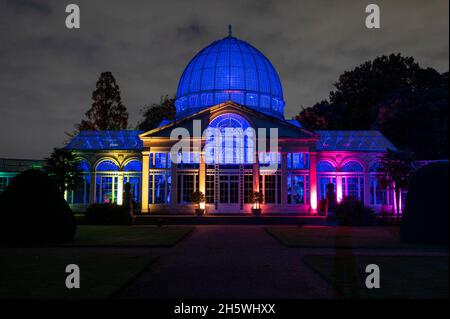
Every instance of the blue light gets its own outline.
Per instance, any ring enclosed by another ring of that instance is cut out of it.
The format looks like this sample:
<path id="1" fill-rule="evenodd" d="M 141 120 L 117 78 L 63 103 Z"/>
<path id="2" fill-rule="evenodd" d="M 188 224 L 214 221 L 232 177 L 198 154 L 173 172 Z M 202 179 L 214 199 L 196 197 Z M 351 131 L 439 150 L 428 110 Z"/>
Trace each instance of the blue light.
<path id="1" fill-rule="evenodd" d="M 128 162 L 123 169 L 123 171 L 136 172 L 142 172 L 142 164 L 140 161 L 136 160 L 131 160 L 133 161 Z"/>
<path id="2" fill-rule="evenodd" d="M 341 171 L 344 172 L 363 172 L 364 170 L 362 166 L 357 162 L 353 161 L 349 161 L 342 167 Z"/>
<path id="3" fill-rule="evenodd" d="M 138 138 L 142 131 L 126 130 L 119 130 L 117 131 L 80 131 L 80 133 L 72 139 L 66 147 L 67 149 L 82 150 L 142 150 L 142 141 Z"/>
<path id="4" fill-rule="evenodd" d="M 207 130 L 207 140 L 205 144 L 205 162 L 208 164 L 213 164 L 217 158 L 219 164 L 249 164 L 253 163 L 254 146 L 253 137 L 253 130 L 247 131 L 247 128 L 251 127 L 248 121 L 243 117 L 234 113 L 226 113 L 218 116 L 211 121 Z M 221 136 L 215 136 L 216 131 L 213 129 L 219 129 Z"/>
<path id="5" fill-rule="evenodd" d="M 269 60 L 259 51 L 248 43 L 230 36 L 221 40 L 214 42 L 199 52 L 190 62 L 185 69 L 180 79 L 175 103 L 177 111 L 177 118 L 181 118 L 187 115 L 208 107 L 230 100 L 276 117 L 283 118 L 284 101 L 281 82 L 275 69 Z"/>
<path id="6" fill-rule="evenodd" d="M 86 160 L 80 160 L 77 165 L 79 170 L 80 171 L 85 172 L 89 172 L 90 168 L 89 169 L 89 165 Z"/>
<path id="7" fill-rule="evenodd" d="M 317 165 L 317 172 L 335 172 L 335 167 L 334 169 L 333 165 L 326 161 L 320 161 Z"/>
<path id="8" fill-rule="evenodd" d="M 309 154 L 307 153 L 288 153 L 287 156 L 287 165 L 288 169 L 308 169 L 309 167 Z"/>
<path id="9" fill-rule="evenodd" d="M 387 149 L 396 150 L 395 146 L 380 132 L 375 130 L 367 131 L 324 131 L 315 131 L 315 133 L 319 134 L 320 138 L 317 144 L 317 150 L 322 151 L 376 151 L 383 152 Z"/>
<path id="10" fill-rule="evenodd" d="M 118 171 L 118 169 L 117 165 L 113 162 L 109 160 L 105 160 L 98 164 L 96 168 L 96 171 Z"/>

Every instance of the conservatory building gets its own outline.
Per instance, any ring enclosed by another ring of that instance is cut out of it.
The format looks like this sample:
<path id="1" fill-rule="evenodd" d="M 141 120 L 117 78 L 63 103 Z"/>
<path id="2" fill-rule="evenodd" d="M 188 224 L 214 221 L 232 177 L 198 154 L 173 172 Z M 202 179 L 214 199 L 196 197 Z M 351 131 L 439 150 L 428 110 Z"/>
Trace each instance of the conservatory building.
<path id="1" fill-rule="evenodd" d="M 325 198 L 327 185 L 333 183 L 338 201 L 351 195 L 378 211 L 391 211 L 393 203 L 393 191 L 380 185 L 377 167 L 378 155 L 394 147 L 379 131 L 311 131 L 304 128 L 295 120 L 285 120 L 284 115 L 285 103 L 280 79 L 272 63 L 258 50 L 246 42 L 230 36 L 214 42 L 202 50 L 189 62 L 180 78 L 175 103 L 177 116 L 171 121 L 164 121 L 156 128 L 149 131 L 82 131 L 70 141 L 67 148 L 74 150 L 80 159 L 80 167 L 83 172 L 83 183 L 78 189 L 67 194 L 67 199 L 75 210 L 84 210 L 89 204 L 107 202 L 122 203 L 125 182 L 130 184 L 132 196 L 143 213 L 185 214 L 194 212 L 196 206 L 191 201 L 191 193 L 201 190 L 206 196 L 206 214 L 247 214 L 251 212 L 253 191 L 259 191 L 263 193 L 262 214 L 272 213 L 306 215 L 320 214 L 321 201 Z"/>

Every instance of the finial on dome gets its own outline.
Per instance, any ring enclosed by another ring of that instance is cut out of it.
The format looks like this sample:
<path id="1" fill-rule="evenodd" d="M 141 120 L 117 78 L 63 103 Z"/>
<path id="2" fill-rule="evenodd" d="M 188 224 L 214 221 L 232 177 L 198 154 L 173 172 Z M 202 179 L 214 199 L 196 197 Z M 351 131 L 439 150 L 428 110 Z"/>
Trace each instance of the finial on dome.
<path id="1" fill-rule="evenodd" d="M 232 37 L 232 26 L 230 23 L 228 26 L 228 36 L 231 37 Z"/>

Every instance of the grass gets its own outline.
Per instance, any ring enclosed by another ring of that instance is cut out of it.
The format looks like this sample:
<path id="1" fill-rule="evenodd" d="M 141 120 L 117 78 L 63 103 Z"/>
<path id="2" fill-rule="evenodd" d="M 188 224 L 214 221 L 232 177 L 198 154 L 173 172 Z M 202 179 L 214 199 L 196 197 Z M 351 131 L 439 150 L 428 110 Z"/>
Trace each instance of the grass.
<path id="1" fill-rule="evenodd" d="M 156 260 L 156 256 L 146 256 L 110 255 L 78 255 L 74 256 L 46 255 L 34 253 L 24 255 L 12 254 L 4 254 L 0 260 L 0 298 L 17 299 L 39 298 L 64 299 L 81 298 L 85 299 L 98 298 L 107 298 L 111 297 L 135 278 L 152 263 Z M 77 264 L 80 268 L 80 289 L 68 289 L 65 285 L 67 274 L 64 270 L 68 264 Z"/>
<path id="2" fill-rule="evenodd" d="M 158 227 L 154 226 L 109 226 L 79 225 L 77 229 L 75 240 L 65 245 L 74 246 L 125 246 L 148 247 L 170 247 L 174 245 L 190 233 L 195 227 L 181 226 Z"/>
<path id="3" fill-rule="evenodd" d="M 449 261 L 448 257 L 422 256 L 356 256 L 349 254 L 339 254 L 335 256 L 309 255 L 304 257 L 304 262 L 322 277 L 329 282 L 336 292 L 336 297 L 341 298 L 385 299 L 416 299 L 449 298 Z M 368 289 L 365 285 L 366 276 L 365 267 L 370 264 L 377 264 L 380 269 L 380 289 Z"/>
<path id="4" fill-rule="evenodd" d="M 335 248 L 405 248 L 414 246 L 401 243 L 399 233 L 399 227 L 327 227 L 325 226 L 313 227 L 273 226 L 275 227 L 267 227 L 266 231 L 286 246 L 291 247 Z"/>

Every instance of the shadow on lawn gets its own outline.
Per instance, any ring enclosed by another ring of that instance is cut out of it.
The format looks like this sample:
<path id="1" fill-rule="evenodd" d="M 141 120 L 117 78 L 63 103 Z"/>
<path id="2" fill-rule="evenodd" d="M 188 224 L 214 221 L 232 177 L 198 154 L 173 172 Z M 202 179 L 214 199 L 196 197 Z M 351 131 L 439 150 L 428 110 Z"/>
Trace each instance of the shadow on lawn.
<path id="1" fill-rule="evenodd" d="M 341 299 L 348 295 L 350 299 L 351 298 L 358 298 L 357 280 L 356 271 L 356 261 L 352 249 L 335 249 L 335 253 L 333 263 L 333 267 L 332 278 L 338 278 L 342 276 L 344 281 L 348 283 L 345 287 L 347 291 L 342 291 L 342 289 L 334 289 L 335 296 L 337 299 Z M 336 248 L 338 245 L 339 240 L 343 235 L 344 229 L 338 228 L 336 232 L 335 238 Z M 348 244 L 353 247 L 353 237 L 350 232 L 350 235 L 347 234 Z"/>

